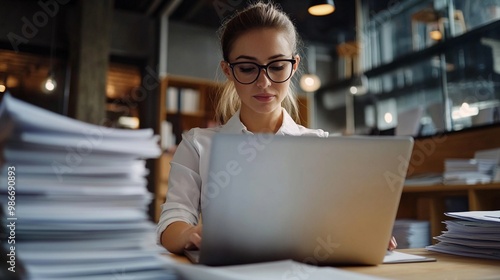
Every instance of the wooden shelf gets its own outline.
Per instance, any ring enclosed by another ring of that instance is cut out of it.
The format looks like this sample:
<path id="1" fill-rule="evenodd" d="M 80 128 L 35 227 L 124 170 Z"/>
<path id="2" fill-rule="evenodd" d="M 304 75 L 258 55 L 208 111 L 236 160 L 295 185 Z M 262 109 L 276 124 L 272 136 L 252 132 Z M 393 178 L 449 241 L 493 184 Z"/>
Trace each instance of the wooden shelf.
<path id="1" fill-rule="evenodd" d="M 487 184 L 463 185 L 445 185 L 439 184 L 435 185 L 411 186 L 405 186 L 402 193 L 423 193 L 427 192 L 431 193 L 436 192 L 446 192 L 463 191 L 467 192 L 470 191 L 493 190 L 500 190 L 500 183 L 491 183 Z"/>
<path id="2" fill-rule="evenodd" d="M 202 118 L 206 118 L 207 114 L 207 112 L 201 111 L 197 112 L 180 112 L 180 113 L 182 116 L 195 117 Z M 178 112 L 175 112 L 167 111 L 166 115 L 166 119 L 168 119 L 170 117 L 175 116 L 179 114 Z"/>
<path id="3" fill-rule="evenodd" d="M 500 183 L 492 183 L 488 184 L 464 185 L 445 185 L 441 184 L 420 186 L 404 186 L 399 206 L 397 219 L 407 219 L 426 220 L 430 222 L 431 232 L 431 238 L 440 235 L 445 228 L 443 220 L 451 219 L 443 214 L 450 211 L 449 202 L 458 201 L 464 204 L 464 211 L 500 210 Z M 444 169 L 444 161 L 449 158 L 473 158 L 476 151 L 496 148 L 500 148 L 500 125 L 491 125 L 460 131 L 456 131 L 441 135 L 429 137 L 423 137 L 415 139 L 415 143 L 407 175 L 415 175 L 429 173 L 442 173 Z"/>
<path id="4" fill-rule="evenodd" d="M 158 125 L 167 120 L 173 124 L 173 132 L 176 136 L 177 142 L 181 140 L 183 132 L 195 127 L 206 127 L 215 121 L 215 107 L 218 97 L 218 93 L 221 86 L 220 84 L 212 81 L 178 76 L 166 76 L 161 83 L 161 89 L 158 108 L 159 106 Z M 167 91 L 169 87 L 195 89 L 198 93 L 199 111 L 179 112 L 167 111 Z M 168 188 L 168 175 L 170 171 L 170 161 L 173 154 L 166 151 L 160 158 L 155 166 L 157 175 L 155 181 L 155 221 L 158 221 L 161 213 L 161 206 L 165 201 Z"/>

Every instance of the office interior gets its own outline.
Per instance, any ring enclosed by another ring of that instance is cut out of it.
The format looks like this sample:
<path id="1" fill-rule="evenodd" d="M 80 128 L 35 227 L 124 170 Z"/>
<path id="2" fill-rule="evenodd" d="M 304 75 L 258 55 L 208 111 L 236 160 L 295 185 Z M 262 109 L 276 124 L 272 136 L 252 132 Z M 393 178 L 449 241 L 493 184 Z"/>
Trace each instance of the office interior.
<path id="1" fill-rule="evenodd" d="M 446 184 L 442 180 L 448 159 L 474 160 L 483 151 L 494 151 L 500 146 L 500 0 L 335 0 L 335 11 L 319 17 L 308 13 L 308 1 L 275 0 L 293 20 L 303 41 L 301 70 L 293 81 L 299 98 L 301 123 L 307 127 L 324 129 L 333 135 L 352 136 L 406 135 L 414 137 L 415 143 L 411 161 L 404 163 L 409 175 L 430 180 L 418 187 L 405 186 L 398 213 L 400 220 L 427 221 L 425 245 L 431 244 L 444 228 L 444 213 L 449 211 L 500 210 L 500 174 L 497 162 L 489 172 L 489 180 L 462 178 L 458 182 Z M 159 208 L 166 196 L 169 162 L 183 132 L 193 127 L 215 126 L 213 107 L 217 100 L 217 93 L 224 78 L 219 69 L 220 55 L 217 29 L 226 17 L 245 6 L 247 1 L 158 0 L 1 0 L 0 8 L 0 101 L 7 92 L 14 97 L 61 115 L 95 124 L 124 129 L 152 128 L 161 138 L 163 153 L 159 158 L 149 160 L 148 190 L 155 195 L 148 212 L 152 221 L 158 220 Z M 438 182 L 432 180 L 437 173 L 441 175 Z"/>

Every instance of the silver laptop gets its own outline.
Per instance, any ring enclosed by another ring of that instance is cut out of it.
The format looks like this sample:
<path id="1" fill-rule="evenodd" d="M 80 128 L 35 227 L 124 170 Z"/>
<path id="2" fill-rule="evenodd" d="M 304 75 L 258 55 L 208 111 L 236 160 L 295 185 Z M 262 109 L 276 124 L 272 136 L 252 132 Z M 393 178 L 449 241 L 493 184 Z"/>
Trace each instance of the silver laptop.
<path id="1" fill-rule="evenodd" d="M 205 202 L 202 206 L 202 246 L 199 253 L 185 252 L 193 261 L 208 265 L 228 265 L 288 259 L 319 265 L 374 265 L 382 263 L 388 246 L 414 141 L 409 137 L 337 137 L 323 138 L 303 136 L 281 136 L 264 134 L 250 135 L 216 134 L 213 139 L 207 182 L 202 192 Z"/>

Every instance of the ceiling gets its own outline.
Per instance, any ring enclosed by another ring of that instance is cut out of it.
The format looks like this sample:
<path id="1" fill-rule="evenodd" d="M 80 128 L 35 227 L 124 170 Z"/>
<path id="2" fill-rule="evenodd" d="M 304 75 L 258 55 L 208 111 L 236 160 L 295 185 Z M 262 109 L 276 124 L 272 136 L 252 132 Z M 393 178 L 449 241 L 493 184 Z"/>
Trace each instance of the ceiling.
<path id="1" fill-rule="evenodd" d="M 289 15 L 294 22 L 300 35 L 303 40 L 329 45 L 333 45 L 355 39 L 355 0 L 334 0 L 336 8 L 335 13 L 325 16 L 317 17 L 307 14 L 308 1 L 288 0 L 275 0 L 274 2 L 281 6 L 284 11 Z M 216 29 L 219 27 L 224 18 L 231 15 L 233 11 L 244 8 L 248 1 L 242 0 L 115 0 L 115 8 L 121 10 L 132 11 L 147 14 L 151 16 L 156 16 L 165 9 L 174 7 L 170 17 L 171 20 L 183 22 L 190 24 L 199 25 Z"/>

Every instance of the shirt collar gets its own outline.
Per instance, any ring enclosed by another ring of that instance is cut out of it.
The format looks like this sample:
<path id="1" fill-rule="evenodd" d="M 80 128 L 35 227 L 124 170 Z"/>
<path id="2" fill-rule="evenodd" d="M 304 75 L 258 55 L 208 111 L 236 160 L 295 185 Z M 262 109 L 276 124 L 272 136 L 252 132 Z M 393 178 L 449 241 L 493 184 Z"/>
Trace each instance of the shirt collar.
<path id="1" fill-rule="evenodd" d="M 228 122 L 222 126 L 220 132 L 226 133 L 247 134 L 252 134 L 240 120 L 240 109 L 228 120 Z M 300 131 L 299 127 L 288 113 L 283 107 L 282 109 L 283 117 L 283 121 L 282 125 L 276 134 L 279 135 L 293 135 L 295 136 L 300 135 Z"/>
<path id="2" fill-rule="evenodd" d="M 282 125 L 276 134 L 279 135 L 290 135 L 297 136 L 301 135 L 301 133 L 298 125 L 297 124 L 288 113 L 284 108 L 282 109 L 283 115 L 283 121 Z"/>
<path id="3" fill-rule="evenodd" d="M 241 134 L 239 133 L 246 134 L 251 134 L 251 132 L 247 130 L 246 126 L 240 121 L 240 109 L 233 114 L 233 116 L 221 127 L 220 132 L 225 133 L 232 133 Z"/>

